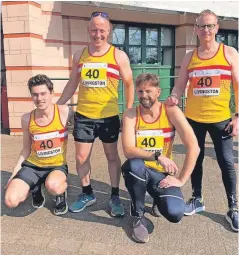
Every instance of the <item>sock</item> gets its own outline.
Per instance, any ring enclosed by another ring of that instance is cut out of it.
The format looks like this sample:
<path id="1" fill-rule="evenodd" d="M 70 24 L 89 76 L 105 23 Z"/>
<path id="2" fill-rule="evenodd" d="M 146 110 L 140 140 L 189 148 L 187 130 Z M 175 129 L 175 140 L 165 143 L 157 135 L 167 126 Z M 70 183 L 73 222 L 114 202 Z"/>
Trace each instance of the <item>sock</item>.
<path id="1" fill-rule="evenodd" d="M 119 188 L 117 187 L 118 188 L 112 187 L 111 196 L 119 196 Z"/>
<path id="2" fill-rule="evenodd" d="M 93 190 L 90 183 L 88 186 L 82 186 L 82 192 L 88 195 L 91 195 L 93 192 Z"/>

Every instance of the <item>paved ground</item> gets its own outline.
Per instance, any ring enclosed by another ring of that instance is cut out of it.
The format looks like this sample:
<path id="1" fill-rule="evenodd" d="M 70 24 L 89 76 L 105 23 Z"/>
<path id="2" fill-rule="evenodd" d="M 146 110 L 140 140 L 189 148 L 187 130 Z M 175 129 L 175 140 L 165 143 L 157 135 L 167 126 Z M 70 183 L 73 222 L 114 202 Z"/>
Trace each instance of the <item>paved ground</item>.
<path id="1" fill-rule="evenodd" d="M 184 217 L 180 223 L 176 224 L 169 223 L 163 217 L 155 218 L 149 213 L 152 201 L 150 197 L 147 198 L 147 210 L 148 226 L 150 234 L 150 241 L 146 244 L 136 244 L 130 239 L 131 232 L 130 228 L 132 220 L 129 214 L 129 196 L 121 180 L 120 194 L 126 208 L 126 216 L 122 219 L 111 218 L 107 212 L 110 188 L 105 157 L 102 154 L 102 146 L 99 141 L 95 143 L 92 156 L 92 183 L 96 193 L 97 203 L 82 213 L 73 214 L 69 213 L 61 217 L 57 217 L 52 214 L 53 202 L 50 195 L 47 196 L 47 202 L 44 208 L 37 210 L 32 208 L 30 198 L 16 209 L 7 209 L 3 203 L 4 187 L 17 160 L 22 144 L 22 138 L 1 135 L 2 143 L 1 173 L 2 201 L 1 211 L 2 229 L 2 254 L 7 255 L 33 255 L 78 255 L 112 254 L 135 255 L 149 255 L 153 254 L 168 255 L 236 255 L 238 251 L 237 233 L 232 232 L 224 217 L 227 208 L 227 204 L 219 168 L 216 162 L 211 140 L 207 138 L 207 146 L 204 164 L 204 196 L 206 204 L 206 212 L 190 217 Z M 74 143 L 70 137 L 68 151 L 68 159 L 70 171 L 69 176 L 68 202 L 72 203 L 80 191 L 78 178 L 75 171 L 74 160 Z M 175 161 L 181 166 L 184 158 L 184 149 L 177 138 L 174 148 Z M 187 183 L 183 189 L 186 201 L 190 196 L 190 183 Z M 238 142 L 234 142 L 234 155 L 237 162 Z M 124 159 L 120 143 L 119 149 L 122 162 Z"/>

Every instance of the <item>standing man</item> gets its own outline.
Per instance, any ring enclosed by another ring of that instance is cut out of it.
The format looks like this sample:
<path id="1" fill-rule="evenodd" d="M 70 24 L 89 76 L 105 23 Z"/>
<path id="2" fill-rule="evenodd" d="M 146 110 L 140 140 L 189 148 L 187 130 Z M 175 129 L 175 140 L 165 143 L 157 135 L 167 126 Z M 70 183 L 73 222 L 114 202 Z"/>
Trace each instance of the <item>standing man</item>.
<path id="1" fill-rule="evenodd" d="M 73 133 L 76 147 L 76 165 L 78 174 L 80 177 L 83 192 L 79 195 L 77 199 L 68 209 L 72 212 L 80 212 L 87 206 L 93 205 L 96 201 L 90 182 L 90 159 L 92 148 L 95 138 L 99 137 L 103 144 L 104 152 L 108 162 L 108 167 L 112 189 L 111 198 L 109 203 L 112 216 L 124 216 L 124 209 L 119 196 L 119 185 L 121 169 L 121 164 L 117 148 L 117 143 L 120 125 L 118 106 L 118 87 L 120 76 L 121 75 L 125 89 L 126 107 L 131 109 L 134 99 L 134 88 L 132 74 L 128 57 L 124 52 L 115 48 L 107 42 L 110 32 L 110 26 L 109 15 L 104 12 L 93 12 L 88 27 L 90 42 L 89 46 L 75 53 L 73 60 L 72 73 L 60 99 L 58 100 L 58 104 L 65 104 L 73 95 L 79 85 L 78 102 Z"/>
<path id="2" fill-rule="evenodd" d="M 160 94 L 159 81 L 157 75 L 144 73 L 138 76 L 136 80 L 136 89 L 140 104 L 138 107 L 127 110 L 124 114 L 122 141 L 124 153 L 128 160 L 122 165 L 122 170 L 126 185 L 131 197 L 131 214 L 134 218 L 132 233 L 132 238 L 137 242 L 146 243 L 149 239 L 149 235 L 145 224 L 144 217 L 145 198 L 146 190 L 151 195 L 161 214 L 169 221 L 175 223 L 179 222 L 183 216 L 185 205 L 180 187 L 184 185 L 188 179 L 196 162 L 199 153 L 199 149 L 196 138 L 182 111 L 177 106 L 167 107 L 162 103 L 158 101 Z M 185 160 L 178 176 L 173 176 L 178 172 L 178 168 L 172 159 L 172 152 L 175 129 L 178 133 L 187 150 Z"/>
<path id="3" fill-rule="evenodd" d="M 72 110 L 67 105 L 59 106 L 52 103 L 53 95 L 53 85 L 50 79 L 44 75 L 37 75 L 28 80 L 28 85 L 32 99 L 36 107 L 32 112 L 24 114 L 22 117 L 23 141 L 23 147 L 16 166 L 8 182 L 5 198 L 6 205 L 11 208 L 17 207 L 21 202 L 25 201 L 30 190 L 32 191 L 32 203 L 34 208 L 40 208 L 44 206 L 45 202 L 45 197 L 40 186 L 44 183 L 47 189 L 52 195 L 56 196 L 56 206 L 54 210 L 54 215 L 60 215 L 65 214 L 68 210 L 66 199 L 67 179 L 68 169 L 66 161 L 67 137 L 68 137 L 67 124 L 73 114 Z"/>
<path id="4" fill-rule="evenodd" d="M 219 29 L 218 20 L 216 14 L 208 9 L 199 14 L 195 27 L 200 42 L 200 46 L 192 52 L 187 53 L 183 60 L 178 80 L 170 96 L 166 103 L 170 105 L 175 105 L 184 92 L 186 85 L 189 79 L 189 86 L 185 114 L 195 133 L 201 150 L 195 167 L 191 176 L 191 180 L 193 192 L 193 197 L 187 202 L 185 210 L 185 215 L 191 215 L 205 210 L 202 194 L 202 165 L 204 157 L 205 141 L 206 133 L 209 132 L 214 145 L 218 163 L 222 172 L 222 177 L 227 196 L 229 209 L 226 215 L 226 220 L 230 223 L 231 227 L 234 231 L 238 231 L 238 214 L 236 194 L 236 184 L 237 180 L 234 166 L 233 151 L 233 141 L 232 137 L 238 135 L 238 93 L 239 69 L 238 52 L 233 48 L 216 42 L 215 37 Z M 236 113 L 231 119 L 231 114 L 229 106 L 231 93 L 230 92 L 231 82 L 234 89 L 236 108 Z"/>

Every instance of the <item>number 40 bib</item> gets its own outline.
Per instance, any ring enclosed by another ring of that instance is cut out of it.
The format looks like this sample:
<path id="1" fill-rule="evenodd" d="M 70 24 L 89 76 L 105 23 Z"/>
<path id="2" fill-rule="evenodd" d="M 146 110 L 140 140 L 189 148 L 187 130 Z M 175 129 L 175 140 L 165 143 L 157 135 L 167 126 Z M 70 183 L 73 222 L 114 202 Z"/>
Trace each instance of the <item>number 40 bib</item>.
<path id="1" fill-rule="evenodd" d="M 51 157 L 59 154 L 62 153 L 61 142 L 60 138 L 59 131 L 54 131 L 56 132 L 52 132 L 43 134 L 37 134 L 33 136 L 33 145 L 35 150 L 38 157 Z"/>
<path id="2" fill-rule="evenodd" d="M 107 85 L 107 63 L 85 63 L 82 65 L 81 72 L 81 77 L 82 83 L 85 87 L 102 88 L 106 87 Z"/>
<path id="3" fill-rule="evenodd" d="M 220 79 L 221 81 L 220 71 L 216 70 L 196 70 L 198 71 L 194 71 L 194 74 L 192 78 L 193 94 L 195 96 L 219 96 L 220 94 Z"/>
<path id="4" fill-rule="evenodd" d="M 164 135 L 162 130 L 138 130 L 136 134 L 136 137 L 137 147 L 147 151 L 162 151 L 164 144 Z"/>

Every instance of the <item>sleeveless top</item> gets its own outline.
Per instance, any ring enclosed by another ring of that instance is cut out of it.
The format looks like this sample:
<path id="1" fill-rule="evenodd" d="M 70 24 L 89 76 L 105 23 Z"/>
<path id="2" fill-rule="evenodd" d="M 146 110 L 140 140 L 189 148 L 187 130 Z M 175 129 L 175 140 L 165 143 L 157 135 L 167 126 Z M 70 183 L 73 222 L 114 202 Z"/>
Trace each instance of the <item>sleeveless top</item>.
<path id="1" fill-rule="evenodd" d="M 47 167 L 60 166 L 66 164 L 66 155 L 67 145 L 68 131 L 63 125 L 61 121 L 60 116 L 58 105 L 54 104 L 54 116 L 51 122 L 46 126 L 39 126 L 35 121 L 35 109 L 31 113 L 29 125 L 29 132 L 32 139 L 31 152 L 29 156 L 26 160 L 31 163 L 39 167 Z"/>
<path id="2" fill-rule="evenodd" d="M 119 114 L 118 105 L 118 88 L 120 76 L 119 71 L 119 67 L 115 59 L 115 47 L 111 46 L 108 51 L 104 55 L 100 56 L 92 56 L 89 52 L 88 47 L 85 48 L 80 58 L 78 66 L 79 68 L 80 82 L 78 96 L 77 112 L 89 118 L 95 119 L 111 117 Z"/>
<path id="3" fill-rule="evenodd" d="M 224 44 L 220 44 L 217 52 L 212 58 L 208 59 L 201 59 L 198 55 L 197 49 L 194 50 L 192 57 L 187 69 L 189 78 L 189 84 L 187 100 L 185 112 L 185 116 L 195 121 L 203 123 L 214 123 L 222 121 L 230 118 L 231 117 L 229 105 L 231 94 L 231 83 L 232 79 L 231 72 L 231 66 L 225 57 L 224 50 Z"/>
<path id="4" fill-rule="evenodd" d="M 141 115 L 140 110 L 140 105 L 136 109 L 137 114 L 136 129 L 136 147 L 148 151 L 161 151 L 162 155 L 168 158 L 172 159 L 172 152 L 173 142 L 175 134 L 175 130 L 171 123 L 170 124 L 166 111 L 164 103 L 161 104 L 160 114 L 157 120 L 151 123 L 144 121 Z M 156 170 L 161 172 L 165 172 L 164 168 L 159 164 L 155 161 L 145 161 L 145 166 Z"/>

